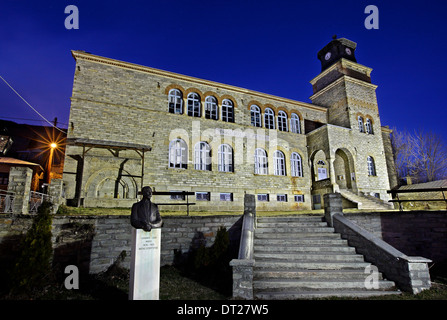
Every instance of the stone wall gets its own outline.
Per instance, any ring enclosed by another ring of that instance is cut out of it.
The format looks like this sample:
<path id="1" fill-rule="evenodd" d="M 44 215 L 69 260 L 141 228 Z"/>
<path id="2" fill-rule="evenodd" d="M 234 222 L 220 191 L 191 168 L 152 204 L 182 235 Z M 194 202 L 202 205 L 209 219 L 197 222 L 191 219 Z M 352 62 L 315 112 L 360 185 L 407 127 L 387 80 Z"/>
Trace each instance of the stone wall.
<path id="1" fill-rule="evenodd" d="M 345 213 L 345 217 L 382 239 L 394 247 L 407 255 L 418 256 L 422 256 L 436 262 L 447 262 L 447 211 L 427 211 L 395 212 L 351 213 Z"/>
<path id="2" fill-rule="evenodd" d="M 115 216 L 111 215 L 105 216 L 69 216 L 55 215 L 53 219 L 52 237 L 54 253 L 53 264 L 61 270 L 67 265 L 77 265 L 81 272 L 96 273 L 103 271 L 116 262 L 120 263 L 125 269 L 130 267 L 131 232 L 130 217 L 126 215 Z M 161 255 L 161 265 L 172 265 L 177 255 L 185 254 L 191 248 L 196 248 L 202 244 L 206 246 L 212 245 L 219 227 L 224 226 L 230 233 L 230 240 L 234 246 L 238 248 L 238 236 L 240 227 L 237 223 L 242 216 L 228 215 L 229 216 L 189 217 L 185 216 L 171 217 L 163 217 L 164 223 L 162 230 Z M 6 216 L 0 216 L 0 265 L 6 268 L 14 257 L 21 239 L 32 224 L 32 216 L 24 215 Z"/>

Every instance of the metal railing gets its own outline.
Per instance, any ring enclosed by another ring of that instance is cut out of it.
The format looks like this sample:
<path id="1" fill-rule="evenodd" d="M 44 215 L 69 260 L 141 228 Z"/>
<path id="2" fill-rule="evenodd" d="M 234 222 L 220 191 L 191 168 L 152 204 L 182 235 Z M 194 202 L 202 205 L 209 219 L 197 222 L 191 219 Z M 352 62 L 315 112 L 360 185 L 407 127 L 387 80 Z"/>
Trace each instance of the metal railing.
<path id="1" fill-rule="evenodd" d="M 13 211 L 13 203 L 15 195 L 15 193 L 11 191 L 0 190 L 0 213 L 12 213 Z"/>
<path id="2" fill-rule="evenodd" d="M 446 196 L 444 192 L 447 192 L 447 188 L 427 188 L 423 189 L 415 189 L 393 190 L 388 190 L 387 193 L 391 194 L 394 199 L 388 201 L 394 203 L 398 203 L 400 211 L 403 211 L 402 203 L 407 202 L 435 202 L 444 201 L 447 209 L 447 200 Z M 422 198 L 420 193 L 436 193 L 436 196 L 440 196 L 441 193 L 443 198 L 437 197 L 439 198 Z M 404 198 L 399 198 L 399 194 L 413 194 L 415 195 L 412 199 Z"/>
<path id="3" fill-rule="evenodd" d="M 51 202 L 51 196 L 50 196 L 46 194 L 33 191 L 30 191 L 29 204 L 29 213 L 32 214 L 37 213 L 37 211 L 40 205 L 45 201 L 47 201 Z"/>

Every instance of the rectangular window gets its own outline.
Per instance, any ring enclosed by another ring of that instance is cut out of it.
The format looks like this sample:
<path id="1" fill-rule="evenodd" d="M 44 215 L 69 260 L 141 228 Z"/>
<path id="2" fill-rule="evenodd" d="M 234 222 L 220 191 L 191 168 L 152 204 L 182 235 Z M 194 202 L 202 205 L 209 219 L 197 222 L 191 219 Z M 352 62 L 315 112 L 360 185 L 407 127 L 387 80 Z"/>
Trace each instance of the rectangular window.
<path id="1" fill-rule="evenodd" d="M 233 194 L 231 193 L 220 193 L 220 201 L 233 201 Z"/>
<path id="2" fill-rule="evenodd" d="M 277 197 L 277 201 L 280 202 L 287 202 L 287 195 L 285 194 L 278 194 Z"/>
<path id="3" fill-rule="evenodd" d="M 294 195 L 294 198 L 295 202 L 304 202 L 304 195 Z"/>
<path id="4" fill-rule="evenodd" d="M 179 195 L 171 194 L 170 197 L 171 200 L 185 200 L 185 195 Z M 169 191 L 173 193 L 176 192 L 182 192 L 180 191 Z"/>
<path id="5" fill-rule="evenodd" d="M 313 203 L 316 204 L 321 204 L 321 195 L 317 194 L 312 196 L 313 200 Z"/>
<path id="6" fill-rule="evenodd" d="M 210 201 L 210 192 L 196 192 L 196 200 L 199 201 Z"/>
<path id="7" fill-rule="evenodd" d="M 258 201 L 269 201 L 269 195 L 267 194 L 258 194 L 257 197 Z"/>

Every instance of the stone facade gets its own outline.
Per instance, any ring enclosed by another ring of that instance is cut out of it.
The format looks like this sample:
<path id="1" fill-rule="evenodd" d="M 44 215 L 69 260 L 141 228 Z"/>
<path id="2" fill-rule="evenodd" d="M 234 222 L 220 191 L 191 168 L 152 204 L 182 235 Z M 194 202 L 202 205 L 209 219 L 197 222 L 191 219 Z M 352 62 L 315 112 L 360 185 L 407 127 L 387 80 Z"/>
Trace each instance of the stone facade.
<path id="1" fill-rule="evenodd" d="M 242 211 L 245 192 L 261 196 L 257 200 L 257 211 L 277 210 L 290 211 L 317 208 L 311 197 L 345 188 L 378 196 L 384 200 L 389 200 L 386 192 L 390 187 L 387 165 L 374 85 L 369 82 L 371 69 L 342 58 L 312 81 L 314 92 L 311 104 L 278 97 L 241 88 L 97 56 L 79 51 L 72 51 L 76 62 L 67 141 L 83 139 L 91 144 L 67 145 L 64 172 L 65 192 L 67 200 L 81 198 L 83 206 L 129 206 L 134 202 L 142 185 L 151 185 L 158 191 L 188 191 L 205 193 L 196 199 L 192 211 Z M 128 143 L 150 146 L 151 150 L 145 153 L 144 161 L 138 150 L 97 148 L 98 141 L 103 145 Z M 176 139 L 183 139 L 182 152 L 186 153 L 182 166 L 171 165 L 170 157 L 176 155 L 170 147 Z M 231 153 L 231 169 L 223 173 L 219 162 L 222 156 L 219 150 L 222 145 L 230 146 Z M 265 172 L 255 172 L 255 154 L 258 147 L 265 151 L 268 164 Z M 191 92 L 197 94 L 200 102 L 200 110 L 196 117 L 188 115 L 188 96 Z M 156 196 L 154 202 L 171 203 L 162 210 L 185 210 L 179 205 L 183 200 L 174 200 L 167 196 Z M 218 108 L 218 119 L 207 118 L 207 97 L 214 97 Z M 178 113 L 170 109 L 169 98 L 170 90 L 176 90 L 181 95 Z M 197 165 L 198 146 L 202 141 L 207 144 L 206 166 Z M 372 130 L 370 134 L 359 132 L 357 117 L 360 115 L 371 122 Z M 253 125 L 251 106 L 257 106 L 260 113 L 260 128 Z M 233 105 L 234 119 L 225 119 L 224 104 L 229 100 Z M 274 129 L 266 129 L 266 112 L 274 112 Z M 368 174 L 367 157 L 373 157 L 375 174 Z M 299 171 L 292 161 L 292 157 L 300 157 Z M 280 114 L 285 115 L 285 130 L 281 130 Z M 292 125 L 292 116 L 298 118 L 298 124 Z M 283 160 L 278 159 L 278 150 L 283 154 Z M 325 178 L 317 175 L 325 170 Z"/>

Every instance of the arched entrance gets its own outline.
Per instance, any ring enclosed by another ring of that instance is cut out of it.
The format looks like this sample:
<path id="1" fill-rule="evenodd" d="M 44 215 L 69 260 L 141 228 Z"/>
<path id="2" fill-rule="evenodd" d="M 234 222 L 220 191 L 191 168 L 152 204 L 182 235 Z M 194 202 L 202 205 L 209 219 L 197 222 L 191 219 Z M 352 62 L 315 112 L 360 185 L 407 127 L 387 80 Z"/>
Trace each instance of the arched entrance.
<path id="1" fill-rule="evenodd" d="M 333 163 L 335 175 L 335 181 L 338 185 L 340 189 L 357 189 L 353 158 L 351 154 L 347 149 L 342 148 L 336 150 L 335 155 L 335 159 Z"/>

